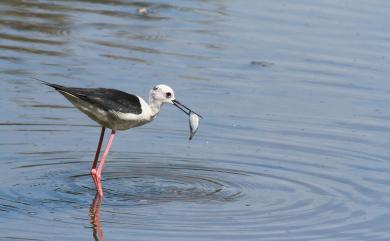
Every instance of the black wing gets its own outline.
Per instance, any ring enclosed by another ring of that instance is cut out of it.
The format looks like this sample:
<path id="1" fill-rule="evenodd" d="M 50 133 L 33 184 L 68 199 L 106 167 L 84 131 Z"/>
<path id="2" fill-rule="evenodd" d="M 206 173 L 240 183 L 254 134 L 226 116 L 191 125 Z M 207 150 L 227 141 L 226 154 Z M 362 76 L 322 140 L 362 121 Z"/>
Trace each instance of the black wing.
<path id="1" fill-rule="evenodd" d="M 66 87 L 59 85 L 43 82 L 47 85 L 52 87 L 61 92 L 65 92 L 75 96 L 93 105 L 106 111 L 115 111 L 125 113 L 141 114 L 142 112 L 140 100 L 137 96 L 118 90 L 114 89 L 100 88 L 78 88 Z"/>

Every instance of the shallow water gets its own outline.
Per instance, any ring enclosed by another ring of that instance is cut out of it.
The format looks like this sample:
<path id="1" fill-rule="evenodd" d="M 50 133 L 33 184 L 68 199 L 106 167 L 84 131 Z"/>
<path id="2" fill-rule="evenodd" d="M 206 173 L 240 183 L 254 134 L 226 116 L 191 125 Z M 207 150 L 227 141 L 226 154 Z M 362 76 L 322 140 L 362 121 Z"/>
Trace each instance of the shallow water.
<path id="1" fill-rule="evenodd" d="M 388 1 L 233 1 L 157 1 L 149 2 L 80 0 L 76 1 L 26 1 L 4 0 L 0 2 L 0 103 L 0 240 L 294 240 L 390 240 L 390 137 L 390 94 L 389 67 L 390 42 Z M 165 83 L 174 87 L 178 99 L 203 115 L 197 136 L 189 143 L 188 119 L 181 112 L 170 106 L 165 106 L 157 119 L 146 126 L 118 133 L 103 173 L 104 200 L 94 199 L 95 191 L 89 172 L 100 130 L 93 122 L 73 108 L 63 97 L 36 81 L 32 77 L 66 85 L 89 87 L 113 87 L 146 96 L 150 88 L 157 83 Z M 140 7 L 147 7 L 150 13 L 146 16 L 136 13 Z"/>

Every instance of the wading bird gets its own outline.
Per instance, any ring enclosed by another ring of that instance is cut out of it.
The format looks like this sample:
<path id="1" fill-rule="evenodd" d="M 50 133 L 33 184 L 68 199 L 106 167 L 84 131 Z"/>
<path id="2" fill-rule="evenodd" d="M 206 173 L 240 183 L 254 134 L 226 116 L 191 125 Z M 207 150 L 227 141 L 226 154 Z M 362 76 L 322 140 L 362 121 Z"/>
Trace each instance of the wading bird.
<path id="1" fill-rule="evenodd" d="M 156 85 L 150 90 L 149 97 L 149 103 L 138 96 L 114 89 L 100 88 L 81 88 L 67 87 L 39 80 L 43 83 L 53 88 L 65 97 L 76 107 L 82 112 L 102 126 L 97 148 L 95 156 L 90 173 L 92 177 L 99 195 L 103 197 L 103 192 L 101 182 L 101 175 L 104 164 L 117 130 L 125 130 L 146 124 L 154 119 L 159 112 L 162 105 L 167 103 L 174 105 L 187 114 L 196 113 L 176 100 L 174 92 L 172 88 L 163 84 Z M 98 161 L 103 140 L 106 128 L 112 129 L 106 148 L 98 166 Z"/>

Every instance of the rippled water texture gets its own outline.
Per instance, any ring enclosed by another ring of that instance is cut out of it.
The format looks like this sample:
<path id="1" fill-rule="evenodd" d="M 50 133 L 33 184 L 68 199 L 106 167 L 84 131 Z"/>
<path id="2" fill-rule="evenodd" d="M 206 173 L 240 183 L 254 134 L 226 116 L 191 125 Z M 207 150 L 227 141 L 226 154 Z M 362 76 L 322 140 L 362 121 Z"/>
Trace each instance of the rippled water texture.
<path id="1" fill-rule="evenodd" d="M 338 240 L 390 240 L 390 79 L 390 62 L 389 1 L 330 1 L 326 0 L 312 1 L 174 1 L 80 0 L 68 1 L 30 0 L 1 0 L 0 8 L 0 240 L 267 240 L 287 241 Z M 33 77 L 70 86 L 91 87 L 111 87 L 146 96 L 150 88 L 159 82 L 173 86 L 178 99 L 204 116 L 197 135 L 189 142 L 188 120 L 180 111 L 170 106 L 165 106 L 157 119 L 148 125 L 125 132 L 118 132 L 103 173 L 104 200 L 95 197 L 95 190 L 89 171 L 100 131 L 98 126 L 70 105 L 62 96 L 37 82 Z M 147 14 L 137 11 L 146 6 Z"/>

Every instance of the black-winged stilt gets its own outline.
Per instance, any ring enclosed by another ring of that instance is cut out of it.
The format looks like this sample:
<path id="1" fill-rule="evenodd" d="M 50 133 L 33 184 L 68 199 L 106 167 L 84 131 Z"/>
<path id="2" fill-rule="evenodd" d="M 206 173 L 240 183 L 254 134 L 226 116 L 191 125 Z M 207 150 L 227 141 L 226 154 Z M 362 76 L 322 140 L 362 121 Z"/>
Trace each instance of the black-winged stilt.
<path id="1" fill-rule="evenodd" d="M 180 109 L 188 115 L 192 113 L 198 114 L 176 100 L 174 92 L 172 88 L 163 84 L 156 85 L 150 90 L 149 97 L 149 103 L 138 96 L 114 89 L 100 88 L 79 88 L 67 87 L 50 83 L 40 80 L 45 84 L 55 89 L 70 101 L 73 105 L 102 126 L 101 132 L 94 160 L 90 171 L 99 195 L 103 197 L 103 192 L 101 182 L 101 175 L 104 163 L 109 151 L 117 130 L 124 130 L 143 125 L 153 120 L 159 112 L 162 105 L 166 103 L 174 105 Z M 106 127 L 112 130 L 105 150 L 98 166 L 97 166 Z"/>

